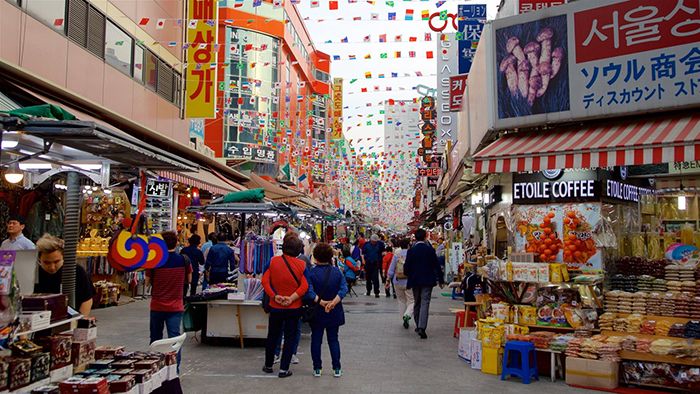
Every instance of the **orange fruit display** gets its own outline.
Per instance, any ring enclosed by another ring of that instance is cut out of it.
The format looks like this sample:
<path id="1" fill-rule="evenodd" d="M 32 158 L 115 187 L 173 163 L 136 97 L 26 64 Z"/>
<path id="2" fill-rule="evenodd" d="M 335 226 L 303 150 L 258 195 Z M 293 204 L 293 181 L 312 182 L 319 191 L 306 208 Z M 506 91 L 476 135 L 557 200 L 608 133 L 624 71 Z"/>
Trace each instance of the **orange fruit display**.
<path id="1" fill-rule="evenodd" d="M 573 263 L 585 265 L 591 257 L 597 253 L 595 242 L 592 237 L 591 226 L 579 212 L 572 209 L 565 211 L 563 223 L 564 225 L 564 244 L 563 261 L 566 263 Z"/>
<path id="2" fill-rule="evenodd" d="M 544 215 L 541 223 L 537 224 L 531 224 L 530 231 L 526 238 L 526 252 L 535 254 L 536 261 L 541 262 L 555 262 L 559 252 L 563 247 L 561 239 L 558 238 L 554 221 L 555 213 L 551 212 Z"/>

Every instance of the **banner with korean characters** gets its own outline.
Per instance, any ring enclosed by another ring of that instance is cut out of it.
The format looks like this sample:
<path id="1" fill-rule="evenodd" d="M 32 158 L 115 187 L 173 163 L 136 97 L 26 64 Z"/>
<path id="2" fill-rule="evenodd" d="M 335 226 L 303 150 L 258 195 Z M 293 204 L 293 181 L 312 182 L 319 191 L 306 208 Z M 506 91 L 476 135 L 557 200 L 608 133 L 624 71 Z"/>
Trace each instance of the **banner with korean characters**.
<path id="1" fill-rule="evenodd" d="M 187 0 L 187 42 L 191 43 L 186 50 L 186 68 L 185 73 L 186 87 L 185 110 L 187 118 L 215 118 L 217 65 L 217 52 L 214 45 L 218 43 L 218 0 Z"/>
<path id="2" fill-rule="evenodd" d="M 643 0 L 613 1 L 592 0 L 575 2 L 493 21 L 494 49 L 491 58 L 494 112 L 492 116 L 492 129 L 519 128 L 544 124 L 692 107 L 700 105 L 700 2 L 684 0 Z"/>
<path id="3" fill-rule="evenodd" d="M 534 253 L 536 262 L 565 263 L 569 270 L 593 272 L 598 272 L 602 270 L 602 255 L 593 238 L 593 230 L 601 219 L 601 205 L 596 203 L 572 203 L 566 204 L 531 205 L 513 205 L 513 217 L 515 221 L 515 236 L 516 252 L 529 253 Z"/>
<path id="4" fill-rule="evenodd" d="M 331 139 L 338 140 L 343 139 L 343 130 L 342 132 L 343 124 L 343 78 L 334 78 L 332 88 L 332 126 L 332 132 Z"/>
<path id="5" fill-rule="evenodd" d="M 259 145 L 243 143 L 241 142 L 225 142 L 224 147 L 224 157 L 228 159 L 239 159 L 262 163 L 269 163 L 273 164 L 277 163 L 277 153 L 275 149 Z"/>
<path id="6" fill-rule="evenodd" d="M 518 0 L 516 3 L 518 7 L 517 14 L 520 14 L 528 12 L 535 11 L 559 5 L 562 5 L 566 3 L 566 0 Z"/>

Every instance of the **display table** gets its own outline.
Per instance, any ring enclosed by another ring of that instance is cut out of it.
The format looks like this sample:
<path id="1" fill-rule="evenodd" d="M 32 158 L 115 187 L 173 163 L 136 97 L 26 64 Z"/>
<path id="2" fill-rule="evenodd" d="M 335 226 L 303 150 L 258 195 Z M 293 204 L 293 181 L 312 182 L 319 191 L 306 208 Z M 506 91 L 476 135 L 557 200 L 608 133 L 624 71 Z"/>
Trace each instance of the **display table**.
<path id="1" fill-rule="evenodd" d="M 244 338 L 251 338 L 262 339 L 267 337 L 268 325 L 268 316 L 263 310 L 261 301 L 227 300 L 212 300 L 210 301 L 192 302 L 191 305 L 206 305 L 206 322 L 202 331 L 202 339 L 204 343 L 207 338 L 239 338 L 241 348 L 244 348 Z"/>

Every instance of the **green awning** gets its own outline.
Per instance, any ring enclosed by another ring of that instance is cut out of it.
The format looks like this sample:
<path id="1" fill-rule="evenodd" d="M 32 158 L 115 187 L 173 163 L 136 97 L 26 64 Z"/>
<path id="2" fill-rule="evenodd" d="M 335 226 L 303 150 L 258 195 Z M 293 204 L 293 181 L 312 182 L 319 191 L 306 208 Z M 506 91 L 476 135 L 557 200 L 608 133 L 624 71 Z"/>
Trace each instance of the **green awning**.
<path id="1" fill-rule="evenodd" d="M 59 120 L 76 120 L 77 118 L 69 112 L 58 106 L 51 104 L 45 104 L 33 106 L 25 107 L 7 112 L 11 116 L 15 116 L 24 120 L 28 120 L 33 117 L 49 118 Z"/>

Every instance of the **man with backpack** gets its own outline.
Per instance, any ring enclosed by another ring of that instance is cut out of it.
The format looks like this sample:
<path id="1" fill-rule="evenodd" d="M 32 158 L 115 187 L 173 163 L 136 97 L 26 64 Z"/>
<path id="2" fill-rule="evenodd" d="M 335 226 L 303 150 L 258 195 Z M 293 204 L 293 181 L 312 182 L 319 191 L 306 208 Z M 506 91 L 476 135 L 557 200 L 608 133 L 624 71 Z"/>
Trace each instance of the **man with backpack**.
<path id="1" fill-rule="evenodd" d="M 388 270 L 387 277 L 387 284 L 393 281 L 395 290 L 395 294 L 399 301 L 400 308 L 400 312 L 402 316 L 404 329 L 408 329 L 414 307 L 414 301 L 413 292 L 407 289 L 407 277 L 404 270 L 408 248 L 410 242 L 408 238 L 403 238 L 398 242 L 400 249 L 394 255 Z"/>

